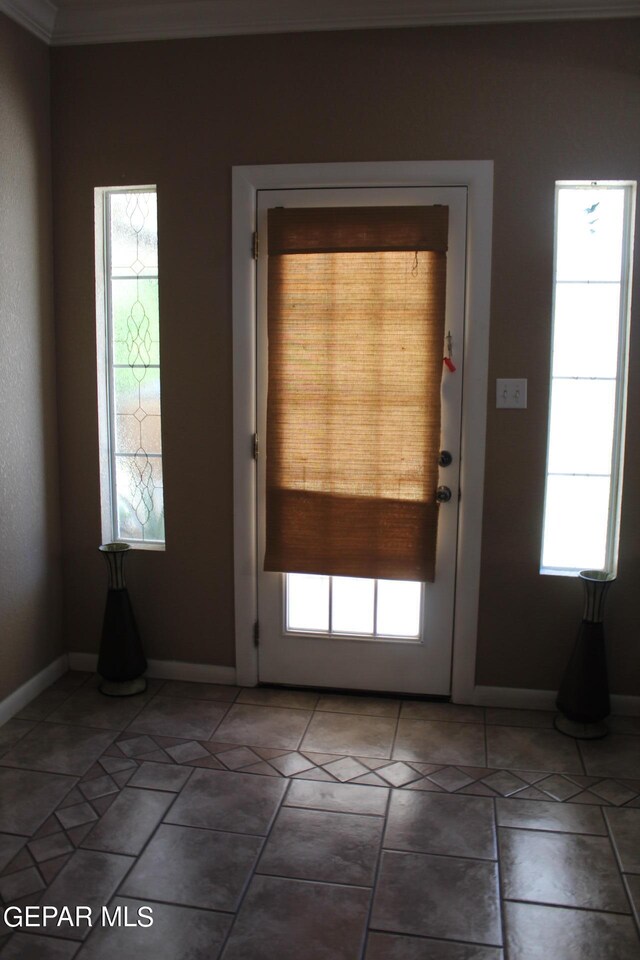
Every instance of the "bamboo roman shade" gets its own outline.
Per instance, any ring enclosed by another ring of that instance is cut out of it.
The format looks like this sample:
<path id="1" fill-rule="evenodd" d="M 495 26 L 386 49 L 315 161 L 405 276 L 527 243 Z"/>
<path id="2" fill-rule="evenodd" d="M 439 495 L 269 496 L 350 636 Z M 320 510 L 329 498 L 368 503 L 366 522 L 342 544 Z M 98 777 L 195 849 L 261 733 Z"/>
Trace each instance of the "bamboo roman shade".
<path id="1" fill-rule="evenodd" d="M 436 492 L 440 433 L 440 387 L 443 355 L 448 207 L 277 208 L 268 212 L 268 370 L 265 570 L 426 581 L 434 579 L 437 520 Z"/>

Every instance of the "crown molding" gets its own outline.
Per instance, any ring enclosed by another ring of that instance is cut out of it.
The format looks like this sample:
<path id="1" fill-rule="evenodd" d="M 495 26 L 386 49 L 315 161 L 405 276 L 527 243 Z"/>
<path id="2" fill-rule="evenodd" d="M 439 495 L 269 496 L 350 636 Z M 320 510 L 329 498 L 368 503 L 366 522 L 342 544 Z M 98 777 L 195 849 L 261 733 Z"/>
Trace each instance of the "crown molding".
<path id="1" fill-rule="evenodd" d="M 640 17 L 640 0 L 272 0 L 268 4 L 261 0 L 156 0 L 61 0 L 57 5 L 49 0 L 0 0 L 1 10 L 52 46 L 254 34 L 384 28 L 455 24 L 476 24 Z"/>
<path id="2" fill-rule="evenodd" d="M 57 6 L 47 0 L 0 0 L 0 11 L 18 23 L 40 39 L 47 43 L 52 43 L 55 22 L 58 10 Z"/>

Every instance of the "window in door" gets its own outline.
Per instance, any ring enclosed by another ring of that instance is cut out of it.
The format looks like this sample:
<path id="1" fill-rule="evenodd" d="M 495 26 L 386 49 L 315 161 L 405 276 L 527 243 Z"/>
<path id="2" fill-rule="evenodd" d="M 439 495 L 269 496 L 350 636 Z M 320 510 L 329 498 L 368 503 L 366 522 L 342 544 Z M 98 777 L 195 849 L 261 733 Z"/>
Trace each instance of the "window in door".
<path id="1" fill-rule="evenodd" d="M 424 592 L 422 583 L 411 581 L 337 577 L 302 574 L 287 574 L 285 587 L 286 597 L 285 627 L 287 631 L 371 638 L 394 638 L 419 640 Z"/>

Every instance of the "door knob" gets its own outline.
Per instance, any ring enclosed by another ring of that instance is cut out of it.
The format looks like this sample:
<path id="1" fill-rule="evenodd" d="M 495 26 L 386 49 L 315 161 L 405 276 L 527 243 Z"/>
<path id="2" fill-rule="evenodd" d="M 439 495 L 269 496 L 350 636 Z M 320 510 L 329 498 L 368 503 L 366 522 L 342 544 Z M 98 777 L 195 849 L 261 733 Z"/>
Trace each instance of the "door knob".
<path id="1" fill-rule="evenodd" d="M 438 459 L 438 463 L 440 467 L 448 467 L 452 462 L 452 454 L 447 450 L 441 450 Z"/>
<path id="2" fill-rule="evenodd" d="M 452 494 L 450 488 L 442 485 L 438 487 L 436 493 L 436 498 L 437 502 L 442 503 L 447 502 L 451 500 Z"/>

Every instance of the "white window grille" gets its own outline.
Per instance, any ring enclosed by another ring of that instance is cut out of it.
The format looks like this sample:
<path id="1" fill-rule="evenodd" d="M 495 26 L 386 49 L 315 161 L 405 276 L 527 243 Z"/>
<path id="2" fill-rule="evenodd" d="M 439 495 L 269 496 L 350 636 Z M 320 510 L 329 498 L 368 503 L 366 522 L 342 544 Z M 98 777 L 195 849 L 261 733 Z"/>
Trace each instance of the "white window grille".
<path id="1" fill-rule="evenodd" d="M 635 182 L 560 182 L 556 184 L 556 219 L 550 409 L 541 573 L 575 575 L 585 569 L 616 571 L 617 562 L 623 463 L 635 192 Z"/>
<path id="2" fill-rule="evenodd" d="M 161 435 L 157 201 L 155 186 L 138 186 L 121 188 L 99 188 L 95 190 L 96 228 L 96 294 L 102 534 L 104 540 L 124 541 L 138 547 L 163 547 L 165 538 Z"/>

